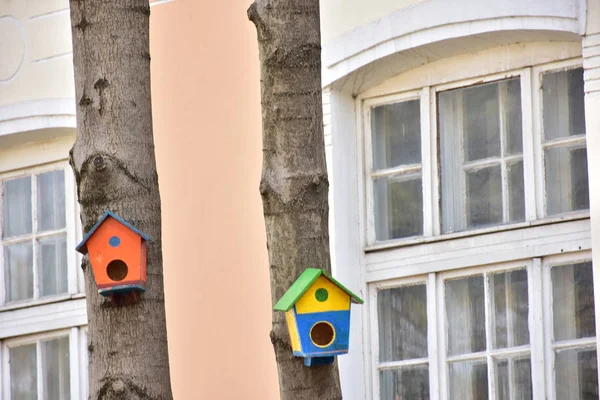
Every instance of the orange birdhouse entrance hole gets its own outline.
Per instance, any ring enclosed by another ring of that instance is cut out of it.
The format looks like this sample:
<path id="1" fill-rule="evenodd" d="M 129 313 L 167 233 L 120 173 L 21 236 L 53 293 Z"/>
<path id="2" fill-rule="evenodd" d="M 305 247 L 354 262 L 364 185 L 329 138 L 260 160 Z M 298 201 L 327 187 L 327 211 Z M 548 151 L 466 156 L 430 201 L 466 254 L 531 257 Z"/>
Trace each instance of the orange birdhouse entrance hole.
<path id="1" fill-rule="evenodd" d="M 147 244 L 150 238 L 119 217 L 110 212 L 106 212 L 77 247 L 77 250 L 83 254 L 88 254 L 92 267 L 95 280 L 99 293 L 106 296 L 112 296 L 125 293 L 145 291 L 146 277 L 146 266 Z"/>

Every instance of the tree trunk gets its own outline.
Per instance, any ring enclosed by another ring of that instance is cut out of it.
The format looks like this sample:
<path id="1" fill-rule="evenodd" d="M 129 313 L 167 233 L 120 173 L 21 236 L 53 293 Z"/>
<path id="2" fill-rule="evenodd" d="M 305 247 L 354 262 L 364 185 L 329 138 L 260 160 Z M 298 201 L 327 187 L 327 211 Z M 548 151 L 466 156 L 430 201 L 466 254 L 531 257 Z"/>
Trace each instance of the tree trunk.
<path id="1" fill-rule="evenodd" d="M 263 167 L 260 191 L 262 195 L 270 266 L 271 293 L 273 305 L 307 267 L 315 267 L 330 272 L 328 221 L 328 186 L 323 133 L 321 76 L 319 0 L 256 0 L 248 10 L 248 16 L 257 28 L 261 69 L 261 83 L 263 138 Z M 342 399 L 337 364 L 327 366 L 305 367 L 302 358 L 293 356 L 286 325 L 284 313 L 274 313 L 271 335 L 278 367 L 281 400 L 329 400 Z"/>
<path id="2" fill-rule="evenodd" d="M 164 302 L 161 243 L 161 211 L 153 141 L 150 84 L 149 27 L 150 8 L 147 0 L 70 0 L 77 111 L 78 134 L 70 155 L 75 176 L 84 232 L 88 232 L 93 225 L 106 210 L 113 211 L 151 237 L 153 241 L 148 248 L 148 263 L 147 290 L 138 301 L 119 305 L 98 294 L 88 257 L 83 261 L 87 297 L 90 373 L 90 398 L 96 400 L 123 399 L 171 399 Z"/>

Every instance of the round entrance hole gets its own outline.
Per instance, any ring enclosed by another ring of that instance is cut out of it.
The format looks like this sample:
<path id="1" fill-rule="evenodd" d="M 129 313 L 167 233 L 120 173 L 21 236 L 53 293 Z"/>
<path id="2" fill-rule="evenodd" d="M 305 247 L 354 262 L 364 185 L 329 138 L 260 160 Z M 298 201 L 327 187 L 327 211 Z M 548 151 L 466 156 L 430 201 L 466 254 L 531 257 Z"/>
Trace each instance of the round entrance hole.
<path id="1" fill-rule="evenodd" d="M 323 322 L 317 322 L 311 329 L 310 333 L 310 337 L 312 341 L 316 346 L 321 347 L 326 347 L 332 344 L 335 338 L 335 331 L 333 327 L 330 323 L 322 321 Z"/>
<path id="2" fill-rule="evenodd" d="M 113 260 L 108 264 L 107 269 L 107 274 L 110 279 L 114 281 L 121 281 L 127 276 L 128 270 L 127 264 L 121 260 Z"/>

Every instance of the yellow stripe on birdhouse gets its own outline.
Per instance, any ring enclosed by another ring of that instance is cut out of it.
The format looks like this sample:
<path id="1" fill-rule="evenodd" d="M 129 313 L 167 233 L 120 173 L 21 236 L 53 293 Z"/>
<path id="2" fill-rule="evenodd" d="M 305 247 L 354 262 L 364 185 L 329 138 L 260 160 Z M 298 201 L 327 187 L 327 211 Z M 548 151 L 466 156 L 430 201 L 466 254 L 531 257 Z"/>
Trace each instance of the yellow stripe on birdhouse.
<path id="1" fill-rule="evenodd" d="M 292 350 L 300 352 L 301 351 L 301 347 L 296 320 L 293 308 L 285 313 L 286 317 L 286 320 L 290 336 L 291 346 L 292 344 Z"/>
<path id="2" fill-rule="evenodd" d="M 298 300 L 295 305 L 298 314 L 302 314 L 318 312 L 337 311 L 350 310 L 350 296 L 331 281 L 321 274 L 310 287 Z"/>

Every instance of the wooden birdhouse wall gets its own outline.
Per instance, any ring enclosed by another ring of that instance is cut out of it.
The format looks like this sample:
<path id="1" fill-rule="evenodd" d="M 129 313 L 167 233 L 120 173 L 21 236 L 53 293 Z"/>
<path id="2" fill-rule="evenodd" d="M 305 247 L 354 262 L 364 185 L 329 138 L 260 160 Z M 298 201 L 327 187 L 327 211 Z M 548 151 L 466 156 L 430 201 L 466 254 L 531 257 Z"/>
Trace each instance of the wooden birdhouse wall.
<path id="1" fill-rule="evenodd" d="M 107 218 L 98 228 L 91 238 L 90 237 L 86 245 L 93 265 L 94 275 L 96 282 L 99 287 L 108 284 L 113 285 L 120 282 L 139 281 L 146 278 L 145 267 L 145 246 L 142 246 L 142 239 L 139 235 L 112 218 Z M 127 266 L 127 272 L 126 276 L 119 280 L 114 280 L 110 278 L 106 268 L 112 260 L 122 260 Z M 141 267 L 143 263 L 144 268 Z"/>
<path id="2" fill-rule="evenodd" d="M 330 311 L 345 310 L 350 310 L 350 297 L 340 288 L 324 276 L 319 276 L 310 287 L 298 300 L 295 305 L 298 314 L 302 314 L 306 313 Z M 318 300 L 317 290 L 321 289 L 320 293 L 327 293 L 327 298 L 323 301 Z M 326 292 L 322 292 L 324 288 Z"/>

